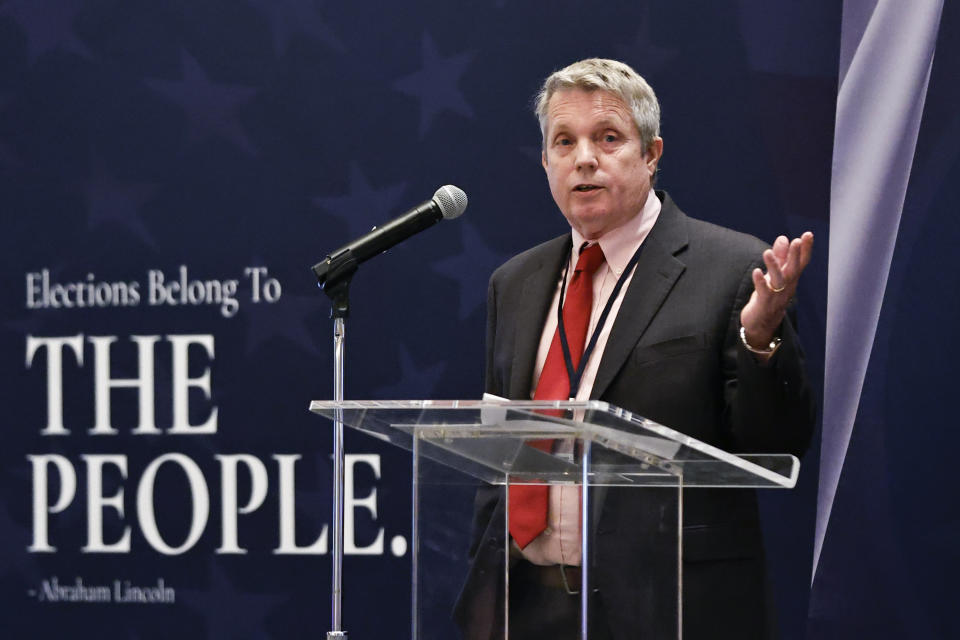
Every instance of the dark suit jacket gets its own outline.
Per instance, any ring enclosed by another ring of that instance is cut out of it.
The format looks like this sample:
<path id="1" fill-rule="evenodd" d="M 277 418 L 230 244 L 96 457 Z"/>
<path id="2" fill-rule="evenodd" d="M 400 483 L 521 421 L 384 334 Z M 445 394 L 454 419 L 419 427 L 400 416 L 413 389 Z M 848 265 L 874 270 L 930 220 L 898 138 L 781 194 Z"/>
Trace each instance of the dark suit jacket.
<path id="1" fill-rule="evenodd" d="M 663 208 L 649 236 L 617 316 L 599 366 L 591 396 L 646 417 L 731 452 L 783 452 L 801 455 L 810 443 L 815 411 L 803 369 L 802 354 L 791 319 L 783 320 L 780 349 L 766 366 L 760 366 L 739 341 L 739 313 L 752 292 L 751 274 L 767 245 L 755 238 L 688 217 L 662 192 L 658 192 Z M 766 638 L 773 627 L 755 492 L 751 490 L 688 489 L 683 495 L 683 638 Z M 672 561 L 657 553 L 657 543 L 642 532 L 655 530 L 661 511 L 655 490 L 609 489 L 604 497 L 595 533 L 594 577 L 605 618 L 615 638 L 638 638 L 638 632 L 671 611 L 670 597 L 636 576 L 652 575 L 659 563 Z M 486 391 L 513 399 L 529 399 L 536 350 L 559 274 L 569 252 L 570 236 L 566 235 L 532 248 L 508 261 L 492 275 L 488 295 Z M 463 592 L 458 613 L 462 620 L 490 620 L 494 638 L 499 619 L 492 607 L 500 596 L 496 567 L 504 546 L 502 489 L 478 493 L 471 573 Z"/>

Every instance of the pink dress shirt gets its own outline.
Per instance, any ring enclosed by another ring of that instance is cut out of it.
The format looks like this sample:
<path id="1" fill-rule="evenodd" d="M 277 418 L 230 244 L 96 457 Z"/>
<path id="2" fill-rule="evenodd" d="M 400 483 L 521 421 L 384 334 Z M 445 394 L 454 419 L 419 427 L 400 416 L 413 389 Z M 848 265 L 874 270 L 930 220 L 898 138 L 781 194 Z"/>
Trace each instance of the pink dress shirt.
<path id="1" fill-rule="evenodd" d="M 626 279 L 599 335 L 595 348 L 588 358 L 576 398 L 581 401 L 589 399 L 603 352 L 623 298 L 632 278 L 632 273 L 624 273 L 627 265 L 654 225 L 661 210 L 661 203 L 651 188 L 646 202 L 640 213 L 621 226 L 606 233 L 598 240 L 607 262 L 594 273 L 592 309 L 587 334 L 587 341 L 592 336 L 600 316 L 619 278 Z M 520 552 L 529 562 L 539 565 L 554 565 L 559 564 L 577 566 L 581 565 L 580 534 L 580 487 L 576 485 L 553 485 L 549 493 L 547 529 Z M 534 369 L 531 395 L 532 399 L 557 326 L 556 310 L 559 300 L 561 279 L 558 274 L 556 289 L 541 336 Z M 584 239 L 576 230 L 572 230 L 573 239 L 570 264 L 576 264 Z M 557 453 L 573 453 L 573 442 L 558 444 Z"/>

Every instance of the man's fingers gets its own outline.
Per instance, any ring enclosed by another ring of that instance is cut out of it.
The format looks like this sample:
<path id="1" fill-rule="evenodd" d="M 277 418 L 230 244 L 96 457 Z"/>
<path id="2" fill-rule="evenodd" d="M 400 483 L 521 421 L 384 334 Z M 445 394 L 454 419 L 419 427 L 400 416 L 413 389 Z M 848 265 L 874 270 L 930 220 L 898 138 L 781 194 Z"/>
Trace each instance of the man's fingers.
<path id="1" fill-rule="evenodd" d="M 798 280 L 802 272 L 806 267 L 812 257 L 813 235 L 809 230 L 803 234 L 800 238 L 793 239 L 790 243 L 787 261 L 783 265 L 782 272 L 787 282 L 794 282 Z"/>
<path id="2" fill-rule="evenodd" d="M 784 265 L 783 272 L 785 279 L 790 280 L 797 278 L 801 270 L 802 272 L 801 260 L 802 242 L 799 238 L 795 238 L 790 243 L 787 259 Z"/>
<path id="3" fill-rule="evenodd" d="M 772 293 L 782 289 L 785 285 L 784 277 L 778 260 L 773 250 L 768 250 L 765 250 L 762 257 L 767 269 L 767 283 Z"/>
<path id="4" fill-rule="evenodd" d="M 772 249 L 776 258 L 781 266 L 785 263 L 788 257 L 788 250 L 790 243 L 787 237 L 783 235 L 777 237 L 773 245 Z"/>
<path id="5" fill-rule="evenodd" d="M 814 240 L 813 232 L 807 231 L 801 237 L 800 268 L 801 271 L 808 265 L 811 258 Z"/>
<path id="6" fill-rule="evenodd" d="M 782 284 L 789 285 L 797 281 L 800 275 L 808 264 L 812 256 L 813 234 L 807 230 L 801 237 L 787 242 L 784 236 L 777 237 L 772 250 L 777 258 L 782 276 Z M 783 251 L 782 256 L 777 251 Z"/>
<path id="7" fill-rule="evenodd" d="M 766 274 L 758 267 L 751 272 L 756 298 L 752 297 L 742 311 L 741 320 L 746 328 L 748 321 L 754 328 L 767 325 L 774 326 L 780 322 L 786 307 L 795 292 L 800 275 L 811 259 L 813 243 L 813 234 L 807 230 L 802 236 L 791 241 L 785 236 L 779 236 L 774 242 L 772 248 L 764 251 L 762 257 L 766 270 Z"/>
<path id="8" fill-rule="evenodd" d="M 765 300 L 771 293 L 763 272 L 760 268 L 755 268 L 752 273 L 752 278 L 756 294 L 760 300 Z"/>

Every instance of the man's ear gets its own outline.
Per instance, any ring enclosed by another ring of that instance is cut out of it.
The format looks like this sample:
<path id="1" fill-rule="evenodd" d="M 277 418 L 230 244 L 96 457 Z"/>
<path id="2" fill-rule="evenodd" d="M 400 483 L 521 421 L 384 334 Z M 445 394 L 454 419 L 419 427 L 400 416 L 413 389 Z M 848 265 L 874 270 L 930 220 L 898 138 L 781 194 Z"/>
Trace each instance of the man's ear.
<path id="1" fill-rule="evenodd" d="M 663 139 L 660 137 L 655 137 L 651 142 L 648 148 L 645 160 L 652 176 L 656 172 L 657 166 L 663 154 Z"/>
<path id="2" fill-rule="evenodd" d="M 546 171 L 548 164 L 547 159 L 547 155 L 545 150 L 542 150 L 541 155 L 541 160 L 542 166 Z"/>

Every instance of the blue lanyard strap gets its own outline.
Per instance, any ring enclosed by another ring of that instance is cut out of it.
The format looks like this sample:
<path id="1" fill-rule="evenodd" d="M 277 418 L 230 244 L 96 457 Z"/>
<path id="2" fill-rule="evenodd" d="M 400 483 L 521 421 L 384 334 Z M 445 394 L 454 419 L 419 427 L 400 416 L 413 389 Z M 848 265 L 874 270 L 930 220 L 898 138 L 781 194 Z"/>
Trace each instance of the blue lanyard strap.
<path id="1" fill-rule="evenodd" d="M 577 368 L 573 367 L 571 353 L 565 330 L 562 313 L 568 272 L 570 267 L 570 255 L 564 270 L 557 311 L 559 333 L 562 351 L 570 385 L 569 398 L 574 399 L 577 394 L 580 382 L 588 360 L 597 343 L 600 334 L 613 305 L 619 294 L 625 281 L 639 260 L 644 244 L 641 244 L 631 258 L 618 280 L 604 307 L 597 324 L 583 353 Z"/>

